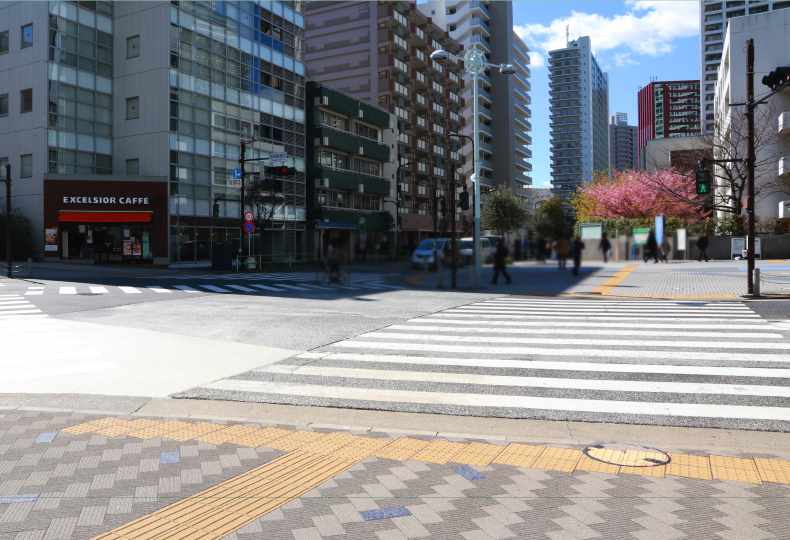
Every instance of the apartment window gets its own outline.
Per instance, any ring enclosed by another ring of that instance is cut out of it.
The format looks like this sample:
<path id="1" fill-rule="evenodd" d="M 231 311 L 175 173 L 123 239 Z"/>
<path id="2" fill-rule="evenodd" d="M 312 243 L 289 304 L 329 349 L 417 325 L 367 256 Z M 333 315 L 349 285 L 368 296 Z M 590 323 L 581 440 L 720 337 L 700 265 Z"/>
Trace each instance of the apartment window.
<path id="1" fill-rule="evenodd" d="M 140 37 L 138 35 L 127 38 L 127 58 L 131 58 L 138 57 L 139 55 Z"/>
<path id="2" fill-rule="evenodd" d="M 27 177 L 32 177 L 32 154 L 25 155 L 21 155 L 20 158 L 21 163 L 20 166 L 20 177 L 24 178 Z"/>
<path id="3" fill-rule="evenodd" d="M 21 90 L 20 96 L 21 94 L 21 104 L 20 109 L 22 113 L 28 112 L 32 111 L 33 106 L 32 95 L 32 89 Z"/>
<path id="4" fill-rule="evenodd" d="M 8 94 L 3 94 L 5 95 L 0 95 L 0 116 L 4 116 L 8 115 Z"/>
<path id="5" fill-rule="evenodd" d="M 126 99 L 126 119 L 139 119 L 139 97 L 134 97 Z"/>
<path id="6" fill-rule="evenodd" d="M 7 53 L 9 50 L 9 31 L 5 31 L 0 34 L 0 54 Z"/>
<path id="7" fill-rule="evenodd" d="M 29 47 L 33 45 L 33 25 L 29 24 L 21 28 L 21 48 Z"/>
<path id="8" fill-rule="evenodd" d="M 139 175 L 139 159 L 130 159 L 126 160 L 126 175 Z"/>
<path id="9" fill-rule="evenodd" d="M 0 178 L 5 178 L 6 170 L 6 166 L 9 162 L 7 157 L 3 158 L 0 158 Z"/>

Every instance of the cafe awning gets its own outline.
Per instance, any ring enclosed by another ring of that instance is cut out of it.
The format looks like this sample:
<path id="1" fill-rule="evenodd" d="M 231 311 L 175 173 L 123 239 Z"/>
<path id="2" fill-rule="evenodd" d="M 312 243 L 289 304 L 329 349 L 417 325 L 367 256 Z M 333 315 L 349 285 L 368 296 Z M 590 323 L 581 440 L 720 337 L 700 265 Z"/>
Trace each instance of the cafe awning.
<path id="1" fill-rule="evenodd" d="M 151 212 L 145 211 L 59 211 L 59 222 L 96 223 L 122 223 L 139 222 L 143 223 L 152 221 Z"/>

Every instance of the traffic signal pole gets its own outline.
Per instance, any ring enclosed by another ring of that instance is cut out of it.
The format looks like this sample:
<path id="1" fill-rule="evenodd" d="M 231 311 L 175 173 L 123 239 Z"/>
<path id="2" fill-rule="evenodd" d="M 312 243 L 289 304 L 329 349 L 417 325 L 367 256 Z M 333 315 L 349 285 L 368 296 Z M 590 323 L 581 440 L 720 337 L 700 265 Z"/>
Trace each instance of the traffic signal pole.
<path id="1" fill-rule="evenodd" d="M 7 272 L 7 277 L 12 279 L 12 257 L 11 240 L 12 240 L 11 227 L 11 164 L 6 164 L 5 169 L 6 199 L 6 221 L 5 225 L 6 231 L 6 250 Z"/>
<path id="2" fill-rule="evenodd" d="M 754 112 L 756 107 L 754 99 L 754 40 L 750 38 L 747 42 L 747 154 L 747 249 L 747 294 L 753 295 L 754 291 L 755 247 L 755 203 L 754 199 L 755 169 L 755 151 Z"/>
<path id="3" fill-rule="evenodd" d="M 241 197 L 241 206 L 239 220 L 240 224 L 239 226 L 240 230 L 239 243 L 239 253 L 243 254 L 243 239 L 245 231 L 244 228 L 245 222 L 244 218 L 245 208 L 245 176 L 246 140 L 240 140 L 241 148 L 239 160 L 241 172 L 241 189 L 240 193 Z"/>
<path id="4" fill-rule="evenodd" d="M 453 161 L 451 164 L 451 178 L 450 182 L 451 190 L 450 216 L 451 222 L 451 252 L 452 256 L 451 277 L 451 288 L 456 289 L 457 267 L 456 238 L 456 166 Z"/>

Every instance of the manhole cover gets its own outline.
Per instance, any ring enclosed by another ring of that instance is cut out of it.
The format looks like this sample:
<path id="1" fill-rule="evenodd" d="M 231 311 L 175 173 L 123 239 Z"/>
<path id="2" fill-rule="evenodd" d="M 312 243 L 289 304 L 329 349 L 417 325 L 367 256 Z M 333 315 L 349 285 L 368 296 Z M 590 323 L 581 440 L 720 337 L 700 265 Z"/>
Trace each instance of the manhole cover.
<path id="1" fill-rule="evenodd" d="M 605 444 L 588 446 L 583 452 L 590 458 L 604 463 L 623 466 L 644 467 L 653 467 L 668 464 L 671 458 L 665 453 L 658 450 L 637 445 L 625 444 Z"/>

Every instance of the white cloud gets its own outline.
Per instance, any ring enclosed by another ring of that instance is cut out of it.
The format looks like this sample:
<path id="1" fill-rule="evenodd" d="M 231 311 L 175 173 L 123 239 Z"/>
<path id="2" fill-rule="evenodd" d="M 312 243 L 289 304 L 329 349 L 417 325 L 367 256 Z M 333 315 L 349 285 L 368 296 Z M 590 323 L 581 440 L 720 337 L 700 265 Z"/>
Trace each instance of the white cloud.
<path id="1" fill-rule="evenodd" d="M 635 60 L 630 57 L 631 53 L 615 53 L 614 58 L 616 67 L 623 67 L 631 65 L 640 65 L 640 62 Z"/>
<path id="2" fill-rule="evenodd" d="M 630 58 L 631 53 L 656 57 L 671 52 L 674 48 L 672 40 L 699 35 L 699 1 L 660 1 L 646 0 L 635 2 L 625 2 L 626 13 L 609 17 L 576 11 L 572 11 L 570 16 L 553 20 L 548 26 L 537 24 L 529 24 L 514 27 L 515 31 L 534 52 L 545 54 L 551 50 L 566 47 L 566 25 L 568 25 L 571 39 L 581 36 L 590 36 L 593 48 L 596 53 L 617 48 L 625 48 L 628 52 L 622 54 L 620 60 L 616 60 L 617 66 L 633 65 L 638 62 Z M 533 62 L 534 67 L 540 67 L 537 63 Z"/>

